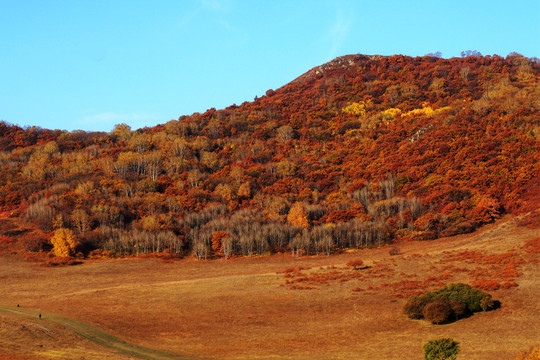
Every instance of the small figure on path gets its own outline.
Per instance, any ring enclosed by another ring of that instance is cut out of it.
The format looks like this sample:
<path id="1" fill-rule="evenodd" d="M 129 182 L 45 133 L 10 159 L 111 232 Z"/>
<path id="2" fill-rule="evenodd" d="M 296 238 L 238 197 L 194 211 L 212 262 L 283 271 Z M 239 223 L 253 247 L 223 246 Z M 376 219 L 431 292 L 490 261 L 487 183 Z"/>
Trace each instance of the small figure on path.
<path id="1" fill-rule="evenodd" d="M 17 304 L 17 307 L 19 307 L 19 304 Z"/>
<path id="2" fill-rule="evenodd" d="M 40 315 L 42 314 L 39 314 L 39 318 L 40 320 L 42 316 Z"/>

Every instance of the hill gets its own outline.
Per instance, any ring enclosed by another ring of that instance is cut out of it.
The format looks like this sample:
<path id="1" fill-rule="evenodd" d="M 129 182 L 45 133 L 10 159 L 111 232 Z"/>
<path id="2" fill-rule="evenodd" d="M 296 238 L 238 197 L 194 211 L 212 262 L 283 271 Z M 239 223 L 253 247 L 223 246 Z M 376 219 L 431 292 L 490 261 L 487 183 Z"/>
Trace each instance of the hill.
<path id="1" fill-rule="evenodd" d="M 110 133 L 65 132 L 34 127 L 26 129 L 0 122 L 0 208 L 0 247 L 17 252 L 51 250 L 57 255 L 112 256 L 167 252 L 168 256 L 225 257 L 293 251 L 296 255 L 325 253 L 415 239 L 426 240 L 470 232 L 507 214 L 528 212 L 538 209 L 539 181 L 539 61 L 513 53 L 505 58 L 497 56 L 472 56 L 457 58 L 352 55 L 341 57 L 313 69 L 284 86 L 250 102 L 180 117 L 157 127 L 134 130 L 121 123 Z"/>

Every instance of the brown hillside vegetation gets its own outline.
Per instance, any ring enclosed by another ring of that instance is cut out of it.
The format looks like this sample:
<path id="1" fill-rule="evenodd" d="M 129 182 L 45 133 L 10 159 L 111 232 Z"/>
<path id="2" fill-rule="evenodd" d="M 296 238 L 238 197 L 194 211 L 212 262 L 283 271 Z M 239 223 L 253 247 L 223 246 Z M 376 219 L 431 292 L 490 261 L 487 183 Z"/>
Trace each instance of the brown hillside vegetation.
<path id="1" fill-rule="evenodd" d="M 66 132 L 35 127 L 24 129 L 0 122 L 0 232 L 2 245 L 14 245 L 10 251 L 50 251 L 53 240 L 55 254 L 89 256 L 92 251 L 109 256 L 130 256 L 166 251 L 177 256 L 193 254 L 196 258 L 247 256 L 293 251 L 297 254 L 315 254 L 363 248 L 406 239 L 429 239 L 468 233 L 505 215 L 538 209 L 539 139 L 539 62 L 514 53 L 506 57 L 474 55 L 458 58 L 350 55 L 342 57 L 311 70 L 290 83 L 251 102 L 180 117 L 157 127 L 134 130 L 122 123 L 109 133 Z M 70 235 L 69 248 L 64 237 L 52 236 L 60 231 Z"/>
<path id="2" fill-rule="evenodd" d="M 505 58 L 471 52 L 460 58 L 348 55 L 315 68 L 282 87 L 246 103 L 185 116 L 151 128 L 135 129 L 120 123 L 109 133 L 69 132 L 0 124 L 0 357 L 16 359 L 91 359 L 133 357 L 152 359 L 187 358 L 222 359 L 421 359 L 423 343 L 436 338 L 451 338 L 460 343 L 460 357 L 468 359 L 511 359 L 539 344 L 540 162 L 540 62 L 513 52 Z M 408 318 L 403 312 L 406 299 L 453 283 L 464 283 L 490 293 L 502 307 L 468 316 L 453 300 L 434 302 L 422 315 L 441 326 Z"/>
<path id="3" fill-rule="evenodd" d="M 88 260 L 76 267 L 47 268 L 11 257 L 0 259 L 0 274 L 3 290 L 0 294 L 0 305 L 17 305 L 45 313 L 58 314 L 91 324 L 109 333 L 146 348 L 166 351 L 195 358 L 218 359 L 422 359 L 422 344 L 434 338 L 451 337 L 460 343 L 460 359 L 512 359 L 538 343 L 540 310 L 539 262 L 538 257 L 540 232 L 531 223 L 532 216 L 506 217 L 474 233 L 431 241 L 411 241 L 398 244 L 399 254 L 390 256 L 391 246 L 327 256 L 291 257 L 290 253 L 270 256 L 207 261 L 190 258 L 165 263 L 157 259 Z M 46 319 L 39 322 L 27 320 L 22 322 L 2 312 L 0 319 L 0 353 L 19 359 L 122 358 L 107 350 L 60 328 L 50 329 Z M 436 325 L 409 319 L 401 312 L 407 296 L 434 289 L 451 282 L 499 284 L 488 291 L 502 304 L 500 309 L 475 315 L 447 325 Z"/>

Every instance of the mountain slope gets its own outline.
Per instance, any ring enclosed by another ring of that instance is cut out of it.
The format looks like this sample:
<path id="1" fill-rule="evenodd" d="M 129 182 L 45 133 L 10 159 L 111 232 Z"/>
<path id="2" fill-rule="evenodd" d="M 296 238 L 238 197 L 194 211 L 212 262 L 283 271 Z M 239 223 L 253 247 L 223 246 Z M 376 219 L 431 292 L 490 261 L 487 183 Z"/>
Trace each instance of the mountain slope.
<path id="1" fill-rule="evenodd" d="M 6 244 L 18 232 L 16 218 L 34 223 L 35 232 L 24 231 L 17 238 L 26 250 L 48 249 L 53 229 L 70 228 L 81 242 L 77 250 L 103 249 L 111 253 L 130 254 L 167 251 L 183 255 L 193 252 L 197 257 L 243 255 L 289 250 L 306 253 L 329 253 L 337 249 L 369 246 L 402 239 L 428 239 L 468 232 L 501 216 L 504 212 L 524 212 L 538 209 L 539 119 L 538 61 L 514 54 L 504 58 L 495 56 L 442 59 L 433 57 L 377 56 L 353 55 L 341 57 L 313 69 L 288 84 L 249 103 L 179 118 L 159 126 L 134 131 L 120 123 L 110 134 L 22 129 L 4 123 L 0 124 L 0 160 L 3 170 L 0 180 L 0 206 L 13 217 L 2 221 Z"/>

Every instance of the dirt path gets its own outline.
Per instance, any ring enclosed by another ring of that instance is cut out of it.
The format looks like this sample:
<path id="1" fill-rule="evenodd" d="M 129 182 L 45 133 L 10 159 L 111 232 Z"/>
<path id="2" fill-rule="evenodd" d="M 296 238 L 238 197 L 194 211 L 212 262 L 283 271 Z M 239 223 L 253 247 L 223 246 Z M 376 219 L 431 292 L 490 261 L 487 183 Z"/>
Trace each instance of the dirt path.
<path id="1" fill-rule="evenodd" d="M 133 357 L 138 359 L 151 360 L 168 360 L 172 359 L 179 360 L 188 360 L 189 358 L 174 354 L 148 348 L 126 342 L 93 326 L 89 324 L 54 314 L 46 313 L 41 313 L 41 320 L 38 320 L 39 313 L 37 310 L 5 306 L 0 306 L 0 314 L 12 317 L 20 317 L 28 319 L 34 319 L 40 324 L 45 326 L 49 323 L 58 325 L 69 331 L 79 335 L 97 344 L 112 350 L 115 352 Z"/>

